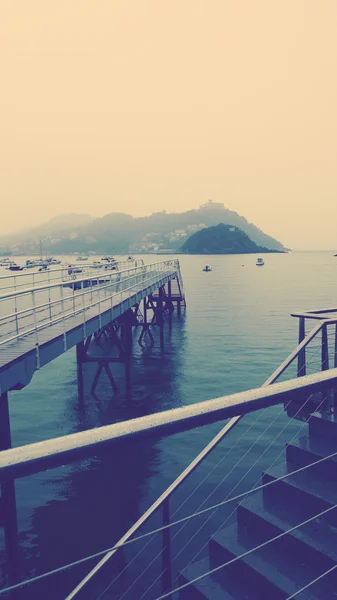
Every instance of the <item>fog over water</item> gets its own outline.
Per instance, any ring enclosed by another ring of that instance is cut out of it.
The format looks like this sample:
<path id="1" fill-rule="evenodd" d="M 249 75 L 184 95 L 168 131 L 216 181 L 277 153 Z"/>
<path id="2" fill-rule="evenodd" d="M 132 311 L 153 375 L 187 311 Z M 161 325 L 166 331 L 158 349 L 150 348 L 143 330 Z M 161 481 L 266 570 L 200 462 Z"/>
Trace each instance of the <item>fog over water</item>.
<path id="1" fill-rule="evenodd" d="M 174 0 L 170 2 L 102 0 L 97 4 L 88 0 L 62 1 L 52 4 L 40 0 L 3 2 L 0 11 L 0 64 L 1 86 L 0 109 L 0 191 L 1 213 L 0 235 L 41 223 L 57 214 L 71 212 L 89 213 L 98 216 L 117 210 L 140 216 L 164 209 L 177 212 L 197 206 L 211 198 L 237 211 L 288 247 L 302 249 L 332 249 L 336 248 L 337 80 L 334 76 L 337 65 L 337 3 L 333 0 L 286 0 L 282 2 L 215 0 Z"/>

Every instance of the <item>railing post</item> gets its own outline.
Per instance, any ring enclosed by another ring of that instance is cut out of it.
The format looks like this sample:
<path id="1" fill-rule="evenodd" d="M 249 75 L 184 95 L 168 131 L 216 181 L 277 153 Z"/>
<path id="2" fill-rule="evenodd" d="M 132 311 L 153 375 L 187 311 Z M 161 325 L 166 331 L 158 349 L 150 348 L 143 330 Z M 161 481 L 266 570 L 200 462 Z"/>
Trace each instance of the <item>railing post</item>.
<path id="1" fill-rule="evenodd" d="M 34 291 L 31 292 L 32 301 L 33 319 L 35 331 L 35 337 L 36 353 L 37 367 L 39 370 L 40 366 L 40 362 L 39 347 L 38 339 L 37 320 L 35 304 L 35 300 Z"/>
<path id="2" fill-rule="evenodd" d="M 168 292 L 169 310 L 169 328 L 171 331 L 172 327 L 172 314 L 173 310 L 172 303 L 172 291 L 171 278 L 168 282 Z"/>
<path id="3" fill-rule="evenodd" d="M 84 289 L 84 283 L 82 279 L 81 284 L 81 289 L 82 301 L 83 319 L 83 330 L 84 338 L 86 338 L 87 337 L 86 332 L 86 321 L 85 308 Z"/>
<path id="4" fill-rule="evenodd" d="M 321 369 L 322 371 L 330 369 L 329 368 L 329 354 L 328 339 L 327 324 L 323 324 L 322 329 L 322 337 L 321 358 Z"/>
<path id="5" fill-rule="evenodd" d="M 299 353 L 298 358 L 298 362 L 297 375 L 298 377 L 305 376 L 306 374 L 306 352 L 304 347 Z M 304 340 L 305 336 L 305 317 L 300 317 L 299 320 L 299 333 L 298 342 L 299 344 Z"/>
<path id="6" fill-rule="evenodd" d="M 161 286 L 159 289 L 159 296 L 157 302 L 157 317 L 159 318 L 160 332 L 160 347 L 162 352 L 164 352 L 164 325 L 163 304 L 163 289 Z"/>
<path id="7" fill-rule="evenodd" d="M 171 527 L 167 527 L 163 530 L 163 534 L 162 571 L 162 592 L 165 593 L 169 592 L 172 588 L 172 572 L 171 549 Z M 170 517 L 169 496 L 164 501 L 162 505 L 163 511 L 163 525 L 164 527 L 170 524 Z M 169 600 L 171 600 L 171 596 L 169 596 Z"/>
<path id="8" fill-rule="evenodd" d="M 15 315 L 16 329 L 16 334 L 20 333 L 19 332 L 18 322 L 17 307 L 17 298 L 15 295 L 14 300 Z"/>
<path id="9" fill-rule="evenodd" d="M 335 326 L 335 334 L 334 353 L 334 367 L 337 368 L 337 323 Z M 336 409 L 337 405 L 337 388 L 334 389 L 333 397 L 333 401 L 335 409 Z"/>
<path id="10" fill-rule="evenodd" d="M 1 525 L 4 529 L 5 544 L 8 572 L 8 579 L 9 583 L 15 583 L 18 577 L 19 563 L 19 551 L 16 501 L 15 488 L 15 483 L 14 479 L 9 478 L 1 483 L 1 500 L 0 509 Z M 0 451 L 5 450 L 12 447 L 11 440 L 10 421 L 8 399 L 8 393 L 6 392 L 0 396 Z"/>
<path id="11" fill-rule="evenodd" d="M 65 323 L 64 306 L 64 293 L 63 286 L 62 283 L 60 287 L 61 293 L 61 305 L 62 317 L 63 333 L 63 337 L 64 351 L 68 350 L 67 349 L 66 329 Z"/>

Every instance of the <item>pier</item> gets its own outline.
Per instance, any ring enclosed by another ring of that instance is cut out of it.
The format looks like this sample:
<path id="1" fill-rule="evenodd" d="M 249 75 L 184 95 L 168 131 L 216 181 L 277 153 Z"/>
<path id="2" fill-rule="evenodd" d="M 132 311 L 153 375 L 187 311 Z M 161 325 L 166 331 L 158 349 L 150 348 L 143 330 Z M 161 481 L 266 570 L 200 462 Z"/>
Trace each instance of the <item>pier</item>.
<path id="1" fill-rule="evenodd" d="M 58 280 L 40 285 L 37 280 L 32 287 L 23 287 L 18 290 L 6 291 L 0 294 L 0 393 L 1 397 L 12 389 L 20 389 L 29 383 L 35 371 L 39 369 L 72 347 L 77 346 L 77 355 L 79 364 L 86 355 L 90 342 L 104 335 L 116 336 L 117 332 L 123 329 L 124 343 L 129 329 L 136 325 L 142 327 L 140 342 L 149 331 L 150 325 L 159 325 L 161 332 L 164 326 L 163 312 L 171 313 L 175 306 L 179 312 L 185 300 L 182 280 L 178 261 L 174 260 L 126 269 L 93 274 L 85 273 L 75 279 Z M 151 321 L 148 320 L 148 310 L 151 310 Z M 161 344 L 164 338 L 161 333 Z M 129 352 L 125 349 L 122 354 Z"/>
<path id="2" fill-rule="evenodd" d="M 85 363 L 96 362 L 97 368 L 91 390 L 93 394 L 101 373 L 105 370 L 113 390 L 117 392 L 117 385 L 110 367 L 115 361 L 125 364 L 125 383 L 127 394 L 131 393 L 131 362 L 133 337 L 132 332 L 135 327 L 140 329 L 138 344 L 154 343 L 153 329 L 158 327 L 160 331 L 160 348 L 164 353 L 164 325 L 172 326 L 172 312 L 176 309 L 180 315 L 181 305 L 186 305 L 180 267 L 177 260 L 154 263 L 146 266 L 141 260 L 120 263 L 113 269 L 106 269 L 96 265 L 74 266 L 53 271 L 2 277 L 4 287 L 0 293 L 0 450 L 11 448 L 11 438 L 8 396 L 11 390 L 19 390 L 29 384 L 35 372 L 71 348 L 76 347 L 78 390 L 79 402 L 83 402 L 84 390 L 83 372 Z M 17 573 L 17 523 L 14 480 L 1 482 L 0 525 L 4 530 L 9 569 L 9 581 L 14 581 Z M 102 341 L 108 342 L 109 356 L 102 348 Z"/>

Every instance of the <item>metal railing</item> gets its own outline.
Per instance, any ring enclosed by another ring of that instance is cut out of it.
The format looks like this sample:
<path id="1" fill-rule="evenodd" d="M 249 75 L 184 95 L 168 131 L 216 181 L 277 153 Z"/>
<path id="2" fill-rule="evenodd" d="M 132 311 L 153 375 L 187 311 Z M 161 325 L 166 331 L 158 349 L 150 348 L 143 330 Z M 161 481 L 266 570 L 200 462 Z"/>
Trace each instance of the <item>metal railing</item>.
<path id="1" fill-rule="evenodd" d="M 321 335 L 321 369 L 325 370 L 329 369 L 331 358 L 334 367 L 337 367 L 337 319 L 327 316 L 337 312 L 337 308 L 326 308 L 328 309 L 311 310 L 313 311 L 291 313 L 291 316 L 299 319 L 299 331 L 298 336 L 299 346 L 297 375 L 301 376 L 305 375 L 307 370 L 306 351 L 307 346 L 316 336 Z M 306 337 L 306 323 L 316 319 L 321 322 L 313 328 L 310 334 Z M 334 347 L 332 352 L 329 352 L 329 337 L 334 339 Z M 331 332 L 332 326 L 334 330 Z"/>
<path id="2" fill-rule="evenodd" d="M 68 462 L 74 458 L 84 456 L 88 450 L 97 449 L 101 446 L 140 436 L 157 435 L 165 435 L 221 420 L 229 416 L 234 415 L 221 430 L 188 466 L 112 548 L 100 559 L 98 563 L 75 588 L 68 596 L 66 600 L 71 600 L 79 595 L 115 554 L 131 541 L 145 523 L 160 510 L 162 514 L 162 526 L 158 529 L 162 536 L 162 593 L 167 593 L 172 587 L 172 563 L 170 529 L 172 523 L 170 505 L 170 500 L 173 494 L 203 462 L 247 412 L 270 406 L 300 394 L 309 397 L 317 390 L 325 390 L 327 399 L 331 389 L 337 385 L 337 368 L 327 370 L 330 365 L 325 358 L 329 355 L 329 343 L 324 332 L 330 325 L 336 333 L 337 318 L 321 320 L 267 380 L 261 388 L 255 389 L 161 413 L 107 426 L 100 428 L 5 451 L 0 454 L 0 480 L 9 477 L 19 477 L 28 473 Z M 309 362 L 306 351 L 314 340 L 319 340 L 318 353 L 319 361 L 317 374 L 305 375 L 300 371 L 296 379 L 279 383 L 280 379 L 297 360 L 303 368 L 303 359 L 307 368 Z M 334 337 L 334 354 L 336 341 Z"/>
<path id="3" fill-rule="evenodd" d="M 177 478 L 86 576 L 66 598 L 70 600 L 78 596 L 117 552 L 127 544 L 152 515 L 162 511 L 162 590 L 165 595 L 172 587 L 172 564 L 170 530 L 171 521 L 170 502 L 172 495 L 218 445 L 247 412 L 273 405 L 299 393 L 308 397 L 317 390 L 326 390 L 325 406 L 330 407 L 328 402 L 330 391 L 337 385 L 336 350 L 337 318 L 330 318 L 320 317 L 318 324 L 301 341 L 294 350 L 266 381 L 261 388 L 244 392 L 125 422 L 120 423 L 43 442 L 5 451 L 0 454 L 0 478 L 16 477 L 58 464 L 63 464 L 74 456 L 80 456 L 81 450 L 96 448 L 102 445 L 142 435 L 164 435 L 218 421 L 235 414 L 222 429 Z M 314 356 L 318 358 L 317 373 L 311 376 L 306 373 L 313 357 L 308 358 L 308 351 L 312 343 L 318 341 Z M 285 375 L 297 361 L 297 379 L 279 383 L 280 378 Z M 337 311 L 329 309 L 328 311 L 295 314 L 301 318 L 310 319 L 312 314 L 325 314 Z M 169 261 L 175 269 L 179 272 L 179 265 L 174 261 Z M 304 326 L 300 324 L 302 336 Z M 333 360 L 328 360 L 332 353 Z M 334 330 L 330 335 L 329 328 Z"/>
<path id="4" fill-rule="evenodd" d="M 163 595 L 172 589 L 172 559 L 170 547 L 170 535 L 169 531 L 170 517 L 169 500 L 175 490 L 183 484 L 195 470 L 235 426 L 249 410 L 254 410 L 286 400 L 288 393 L 296 397 L 297 392 L 306 393 L 307 397 L 318 389 L 321 391 L 327 385 L 328 391 L 324 405 L 328 405 L 330 397 L 330 392 L 337 384 L 337 350 L 337 319 L 328 319 L 320 317 L 321 321 L 313 329 L 310 333 L 303 338 L 294 350 L 274 372 L 261 387 L 258 401 L 254 395 L 258 390 L 252 390 L 228 396 L 226 406 L 226 398 L 200 403 L 200 413 L 196 404 L 178 410 L 186 411 L 187 415 L 181 416 L 184 422 L 180 428 L 175 423 L 165 424 L 161 431 L 167 434 L 189 428 L 188 421 L 192 422 L 194 427 L 226 418 L 226 413 L 230 416 L 230 408 L 236 413 L 194 460 L 138 520 L 116 544 L 116 548 L 107 553 L 66 598 L 68 600 L 75 598 L 125 543 L 129 540 L 154 513 L 161 509 L 163 526 L 162 537 L 162 555 L 163 559 L 162 580 L 162 589 Z M 312 341 L 318 338 L 321 333 L 321 340 L 320 364 L 316 375 L 306 375 L 306 350 Z M 324 374 L 329 368 L 329 353 L 327 332 L 329 327 L 334 326 L 334 369 Z M 297 379 L 276 385 L 280 378 L 297 359 L 298 365 Z M 257 401 L 255 408 L 247 407 L 251 401 Z M 152 428 L 157 415 L 151 417 Z M 337 312 L 337 308 L 322 313 L 333 312 Z M 235 406 L 238 396 L 240 401 Z M 192 415 L 196 410 L 198 415 Z"/>
<path id="5" fill-rule="evenodd" d="M 40 270 L 29 269 L 24 272 L 14 272 L 13 274 L 0 276 L 0 290 L 15 291 L 27 287 L 32 287 L 50 284 L 57 281 L 66 281 L 75 279 L 80 272 L 86 275 L 95 275 L 96 271 L 104 272 L 112 270 L 116 270 L 121 271 L 129 268 L 145 266 L 143 259 L 133 259 L 131 260 L 117 260 L 113 263 L 92 262 L 77 262 L 64 264 L 58 267 L 52 265 L 46 270 L 38 271 Z"/>
<path id="6" fill-rule="evenodd" d="M 70 281 L 63 282 L 59 281 L 45 285 L 32 287 L 0 294 L 0 313 L 4 314 L 0 318 L 0 347 L 18 340 L 25 336 L 35 334 L 35 343 L 38 348 L 40 342 L 39 332 L 51 326 L 62 322 L 65 336 L 68 319 L 78 315 L 83 316 L 83 327 L 94 314 L 101 316 L 103 312 L 112 308 L 126 299 L 133 296 L 139 291 L 161 280 L 164 276 L 174 273 L 180 279 L 179 261 L 171 260 L 118 271 L 108 271 L 82 276 Z"/>

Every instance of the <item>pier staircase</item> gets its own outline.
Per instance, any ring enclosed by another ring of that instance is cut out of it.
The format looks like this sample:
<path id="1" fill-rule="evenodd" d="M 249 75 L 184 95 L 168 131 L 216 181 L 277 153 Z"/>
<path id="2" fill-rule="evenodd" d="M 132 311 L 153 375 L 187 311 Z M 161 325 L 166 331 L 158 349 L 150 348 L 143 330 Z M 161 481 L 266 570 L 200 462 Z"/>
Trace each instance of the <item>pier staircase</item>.
<path id="1" fill-rule="evenodd" d="M 301 435 L 297 440 L 287 444 L 282 461 L 263 473 L 261 484 L 277 481 L 248 496 L 237 506 L 235 523 L 220 530 L 210 539 L 207 558 L 189 566 L 181 572 L 179 584 L 192 584 L 180 591 L 179 600 L 286 600 L 292 598 L 303 600 L 337 600 L 337 416 L 316 412 L 310 416 L 306 435 Z M 226 564 L 223 568 L 193 583 L 196 578 Z M 317 464 L 300 472 L 302 466 Z M 283 476 L 295 471 L 295 474 L 282 479 Z"/>

